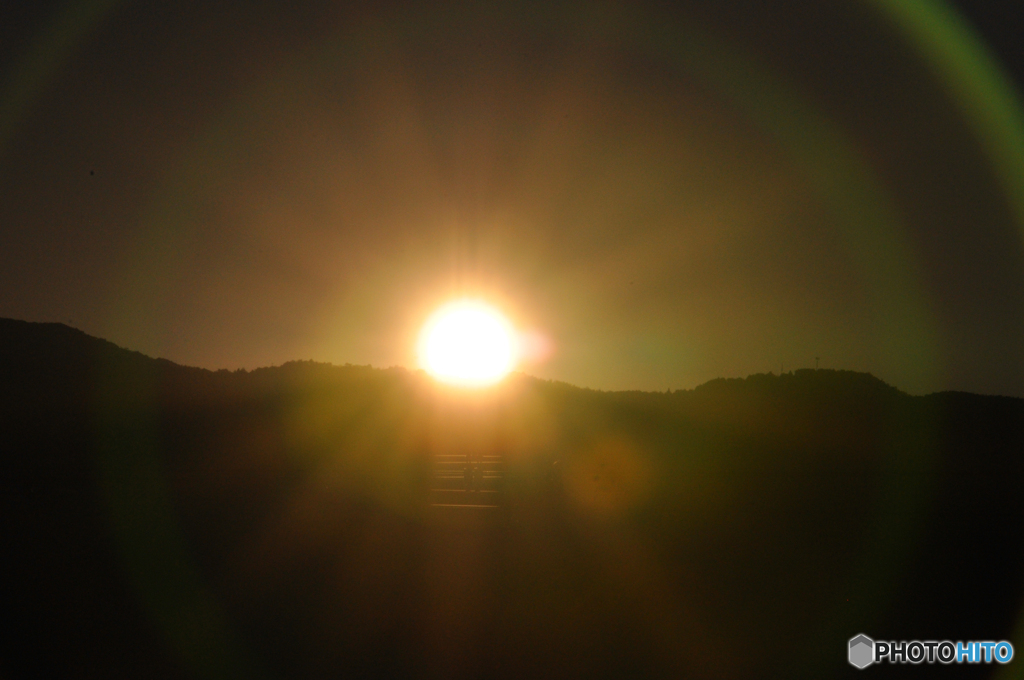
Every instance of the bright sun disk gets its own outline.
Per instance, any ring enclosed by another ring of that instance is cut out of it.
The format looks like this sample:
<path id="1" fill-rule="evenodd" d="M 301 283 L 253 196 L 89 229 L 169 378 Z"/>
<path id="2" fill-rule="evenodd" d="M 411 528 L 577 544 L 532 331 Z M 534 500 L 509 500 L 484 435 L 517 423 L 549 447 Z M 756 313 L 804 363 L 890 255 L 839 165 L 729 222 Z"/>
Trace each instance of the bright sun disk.
<path id="1" fill-rule="evenodd" d="M 464 300 L 445 305 L 429 319 L 421 334 L 418 348 L 420 365 L 437 379 L 445 382 L 470 386 L 482 386 L 497 382 L 511 371 L 517 358 L 515 332 L 507 320 L 493 308 L 480 302 Z"/>

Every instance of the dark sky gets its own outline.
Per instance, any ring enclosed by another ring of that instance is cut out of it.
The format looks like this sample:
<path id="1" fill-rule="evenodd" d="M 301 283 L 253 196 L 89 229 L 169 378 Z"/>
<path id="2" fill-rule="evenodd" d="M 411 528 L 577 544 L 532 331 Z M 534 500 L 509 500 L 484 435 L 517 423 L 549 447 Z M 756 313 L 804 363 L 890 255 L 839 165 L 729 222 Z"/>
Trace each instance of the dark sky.
<path id="1" fill-rule="evenodd" d="M 414 366 L 415 335 L 432 308 L 466 294 L 489 299 L 522 328 L 549 339 L 551 354 L 522 366 L 530 374 L 602 389 L 688 388 L 710 379 L 819 365 L 868 371 L 911 393 L 950 389 L 1024 396 L 1024 135 L 1017 84 L 1024 82 L 1023 20 L 996 0 L 908 9 L 896 0 L 660 3 L 462 3 L 204 2 L 6 5 L 0 30 L 0 316 L 65 323 L 150 355 L 210 368 L 251 368 L 308 358 L 335 363 Z"/>

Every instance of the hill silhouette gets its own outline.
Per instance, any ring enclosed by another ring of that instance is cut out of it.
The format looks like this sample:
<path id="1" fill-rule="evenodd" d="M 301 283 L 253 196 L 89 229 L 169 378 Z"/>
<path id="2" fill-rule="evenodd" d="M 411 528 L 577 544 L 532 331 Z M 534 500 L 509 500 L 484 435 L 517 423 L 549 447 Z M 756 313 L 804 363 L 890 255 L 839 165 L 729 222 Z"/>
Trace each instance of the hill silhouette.
<path id="1" fill-rule="evenodd" d="M 297 362 L 253 371 L 209 371 L 152 359 L 67 327 L 0 319 L 1 536 L 5 551 L 0 594 L 8 634 L 0 645 L 0 677 L 295 678 L 346 677 L 828 677 L 847 672 L 845 641 L 861 632 L 878 639 L 1009 640 L 1020 610 L 1024 569 L 1024 427 L 1024 400 L 959 393 L 910 396 L 867 374 L 822 369 L 717 381 L 673 393 L 599 392 L 515 374 L 493 389 L 470 393 L 441 387 L 417 371 Z M 988 677 L 997 667 L 930 667 L 928 672 Z M 882 666 L 869 672 L 890 674 L 907 668 Z"/>

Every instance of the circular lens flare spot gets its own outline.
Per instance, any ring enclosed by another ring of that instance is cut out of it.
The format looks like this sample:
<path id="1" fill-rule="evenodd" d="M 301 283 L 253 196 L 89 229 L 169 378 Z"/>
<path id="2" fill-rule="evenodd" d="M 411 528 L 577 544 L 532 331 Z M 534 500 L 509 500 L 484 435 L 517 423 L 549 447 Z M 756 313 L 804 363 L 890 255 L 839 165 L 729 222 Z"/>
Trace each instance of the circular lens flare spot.
<path id="1" fill-rule="evenodd" d="M 514 330 L 505 318 L 490 306 L 477 301 L 463 300 L 444 306 L 429 319 L 421 334 L 418 350 L 420 365 L 438 380 L 459 385 L 480 386 L 492 384 L 502 379 L 514 366 L 517 356 Z"/>

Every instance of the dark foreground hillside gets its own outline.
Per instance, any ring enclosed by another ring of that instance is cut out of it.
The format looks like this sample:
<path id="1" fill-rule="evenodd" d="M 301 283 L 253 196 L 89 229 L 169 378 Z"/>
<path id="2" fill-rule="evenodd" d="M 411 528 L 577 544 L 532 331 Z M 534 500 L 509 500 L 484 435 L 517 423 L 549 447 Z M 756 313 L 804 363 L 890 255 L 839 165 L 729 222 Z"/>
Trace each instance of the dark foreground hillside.
<path id="1" fill-rule="evenodd" d="M 846 642 L 860 632 L 878 639 L 1010 640 L 1019 617 L 1024 569 L 1024 401 L 951 393 L 912 398 L 865 374 L 819 370 L 718 381 L 674 394 L 601 393 L 519 376 L 488 392 L 464 393 L 443 389 L 416 372 L 297 363 L 249 372 L 210 372 L 153 360 L 60 325 L 0 320 L 0 526 L 1 678 L 118 678 L 559 677 L 819 678 L 858 673 L 846 663 Z M 999 666 L 873 667 L 862 672 L 989 677 Z"/>

